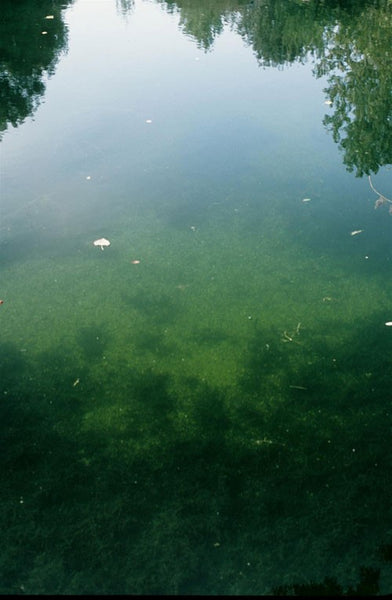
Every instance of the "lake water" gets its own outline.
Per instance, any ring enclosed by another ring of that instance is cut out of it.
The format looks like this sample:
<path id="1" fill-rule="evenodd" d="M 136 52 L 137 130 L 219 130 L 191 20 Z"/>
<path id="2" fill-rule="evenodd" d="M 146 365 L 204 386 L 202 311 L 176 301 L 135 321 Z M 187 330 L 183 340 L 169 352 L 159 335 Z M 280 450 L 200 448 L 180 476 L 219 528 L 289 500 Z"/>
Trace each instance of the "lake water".
<path id="1" fill-rule="evenodd" d="M 2 100 L 0 255 L 1 532 L 0 593 L 187 594 L 389 593 L 392 588 L 391 426 L 392 326 L 391 235 L 391 78 L 388 54 L 392 38 L 392 9 L 388 0 L 330 4 L 290 0 L 221 1 L 83 0 L 6 2 L 2 4 L 1 64 Z M 92 243 L 103 236 L 111 245 L 102 249 Z"/>

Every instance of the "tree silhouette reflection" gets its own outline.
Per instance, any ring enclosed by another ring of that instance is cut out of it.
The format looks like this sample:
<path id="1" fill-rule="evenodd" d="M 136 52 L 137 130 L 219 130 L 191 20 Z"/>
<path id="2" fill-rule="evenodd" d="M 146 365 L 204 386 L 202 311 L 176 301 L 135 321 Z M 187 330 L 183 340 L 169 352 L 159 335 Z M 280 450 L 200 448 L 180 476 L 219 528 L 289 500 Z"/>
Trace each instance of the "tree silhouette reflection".
<path id="1" fill-rule="evenodd" d="M 45 92 L 45 76 L 53 75 L 59 56 L 66 50 L 67 40 L 67 30 L 62 17 L 62 10 L 71 4 L 74 0 L 45 0 L 41 2 L 37 2 L 30 0 L 22 0 L 16 3 L 11 0 L 3 0 L 1 7 L 0 36 L 0 134 L 6 130 L 9 124 L 15 127 L 23 123 L 26 118 L 34 113 Z"/>

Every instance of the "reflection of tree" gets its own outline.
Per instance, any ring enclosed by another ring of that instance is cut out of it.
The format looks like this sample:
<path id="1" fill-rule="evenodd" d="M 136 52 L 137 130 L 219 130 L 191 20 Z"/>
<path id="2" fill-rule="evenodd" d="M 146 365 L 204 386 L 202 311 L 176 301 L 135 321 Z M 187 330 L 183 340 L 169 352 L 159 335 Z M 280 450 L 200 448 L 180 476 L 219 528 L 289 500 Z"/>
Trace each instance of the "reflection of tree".
<path id="1" fill-rule="evenodd" d="M 320 0 L 254 0 L 250 3 L 239 0 L 198 0 L 158 0 L 171 12 L 178 11 L 180 15 L 180 25 L 186 34 L 195 38 L 199 47 L 209 49 L 226 24 L 230 24 L 253 49 L 260 65 L 279 67 L 298 61 L 303 62 L 311 56 L 316 61 L 315 75 L 329 75 L 327 92 L 331 100 L 334 113 L 325 118 L 325 123 L 344 152 L 344 162 L 350 171 L 356 169 L 358 175 L 377 171 L 380 166 L 392 162 L 392 73 L 390 69 L 390 49 L 392 45 L 392 17 L 390 0 L 357 0 L 353 1 L 333 0 L 327 3 Z"/>
<path id="2" fill-rule="evenodd" d="M 256 0 L 252 5 L 248 5 L 242 15 L 238 27 L 239 32 L 253 49 L 259 62 L 263 66 L 278 66 L 297 61 L 304 62 L 309 52 L 320 51 L 323 41 L 323 21 L 320 17 L 320 11 L 317 4 L 313 3 L 281 2 L 283 1 L 273 2 L 269 0 Z"/>
<path id="3" fill-rule="evenodd" d="M 225 24 L 231 22 L 239 12 L 248 3 L 244 0 L 203 0 L 196 2 L 192 0 L 157 0 L 163 3 L 167 10 L 171 13 L 178 11 L 180 14 L 180 26 L 184 33 L 195 39 L 198 46 L 206 51 L 211 48 L 216 37 L 221 34 L 224 28 Z"/>
<path id="4" fill-rule="evenodd" d="M 23 122 L 26 117 L 34 112 L 45 90 L 43 79 L 45 74 L 52 74 L 59 56 L 66 44 L 66 29 L 61 17 L 61 10 L 74 0 L 43 0 L 39 2 L 32 0 L 20 0 L 16 3 L 12 0 L 3 0 L 1 4 L 0 43 L 0 132 L 5 130 L 10 122 L 14 127 Z"/>
<path id="5" fill-rule="evenodd" d="M 372 0 L 357 0 L 356 2 L 330 1 L 327 6 L 323 1 L 315 0 L 305 2 L 301 0 L 221 0 L 199 0 L 195 2 L 191 0 L 158 0 L 171 13 L 178 11 L 180 15 L 180 26 L 186 33 L 196 39 L 199 46 L 208 50 L 217 36 L 223 31 L 225 23 L 230 23 L 254 50 L 258 59 L 263 66 L 277 66 L 305 59 L 309 53 L 319 55 L 324 47 L 324 32 L 327 27 L 332 27 L 342 16 L 360 14 L 364 5 L 373 4 Z"/>
<path id="6" fill-rule="evenodd" d="M 330 2 L 327 7 L 323 2 L 314 1 L 306 3 L 294 1 L 288 2 L 259 0 L 243 12 L 238 30 L 253 47 L 261 64 L 276 66 L 304 60 L 310 53 L 318 61 L 315 68 L 316 75 L 329 75 L 327 92 L 332 103 L 334 113 L 326 116 L 324 122 L 332 132 L 334 138 L 344 152 L 344 162 L 350 172 L 355 169 L 358 176 L 378 171 L 379 167 L 392 162 L 392 75 L 390 67 L 390 49 L 392 45 L 392 20 L 391 3 L 387 0 L 348 2 Z"/>
<path id="7" fill-rule="evenodd" d="M 164 5 L 168 12 L 180 12 L 180 26 L 185 34 L 194 38 L 201 49 L 208 50 L 227 23 L 253 48 L 260 65 L 280 67 L 297 61 L 304 62 L 310 55 L 316 60 L 315 74 L 328 76 L 327 92 L 332 104 L 332 113 L 326 116 L 324 122 L 343 151 L 345 164 L 350 171 L 356 170 L 358 176 L 378 171 L 379 167 L 392 162 L 392 76 L 389 51 L 392 45 L 392 15 L 389 0 L 359 0 L 352 2 L 333 0 L 327 4 L 319 0 L 305 2 L 299 0 L 202 0 L 156 0 Z M 5 130 L 10 122 L 15 127 L 34 112 L 45 90 L 44 75 L 53 73 L 56 62 L 66 43 L 66 29 L 61 17 L 61 10 L 74 0 L 44 0 L 38 3 L 33 0 L 3 0 L 0 28 L 0 132 Z M 131 12 L 134 0 L 116 0 L 118 10 L 125 15 Z M 50 14 L 54 19 L 46 19 Z"/>
<path id="8" fill-rule="evenodd" d="M 334 114 L 326 116 L 324 122 L 332 132 L 335 141 L 339 143 L 344 152 L 344 162 L 350 172 L 355 169 L 358 176 L 378 171 L 379 167 L 392 162 L 392 82 L 391 59 L 392 35 L 392 14 L 389 1 L 385 0 L 367 8 L 355 21 L 341 23 L 331 32 L 324 58 L 318 68 L 319 73 L 330 73 L 327 91 L 334 107 Z"/>
<path id="9" fill-rule="evenodd" d="M 133 8 L 134 4 L 134 0 L 116 0 L 116 6 L 118 11 L 125 17 L 130 13 Z"/>

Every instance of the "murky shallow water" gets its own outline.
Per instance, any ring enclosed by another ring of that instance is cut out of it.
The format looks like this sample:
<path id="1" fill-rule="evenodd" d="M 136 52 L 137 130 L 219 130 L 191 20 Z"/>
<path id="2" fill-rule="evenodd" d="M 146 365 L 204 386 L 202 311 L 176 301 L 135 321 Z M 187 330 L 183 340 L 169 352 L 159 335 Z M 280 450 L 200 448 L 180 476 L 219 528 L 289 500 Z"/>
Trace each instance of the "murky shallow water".
<path id="1" fill-rule="evenodd" d="M 203 1 L 199 7 L 137 0 L 134 4 L 79 0 L 49 20 L 50 7 L 35 8 L 28 24 L 45 45 L 58 18 L 65 23 L 69 48 L 59 56 L 39 107 L 16 128 L 9 127 L 2 139 L 1 250 L 1 363 L 3 464 L 2 507 L 4 533 L 0 587 L 2 593 L 138 593 L 265 594 L 306 585 L 390 591 L 390 422 L 391 330 L 384 323 L 391 320 L 390 236 L 392 223 L 384 207 L 374 212 L 375 197 L 366 177 L 357 178 L 343 166 L 342 155 L 322 121 L 334 108 L 325 104 L 327 77 L 314 77 L 315 58 L 260 67 L 252 48 L 240 30 L 260 19 L 259 3 L 222 6 L 222 31 Z M 384 163 L 372 182 L 387 195 L 391 175 Z M 305 20 L 310 8 L 291 2 L 292 15 Z M 293 43 L 302 28 L 291 24 L 288 14 L 281 21 L 294 27 L 287 35 Z M 92 241 L 104 236 L 112 243 L 102 251 Z M 370 12 L 374 3 L 363 3 Z"/>

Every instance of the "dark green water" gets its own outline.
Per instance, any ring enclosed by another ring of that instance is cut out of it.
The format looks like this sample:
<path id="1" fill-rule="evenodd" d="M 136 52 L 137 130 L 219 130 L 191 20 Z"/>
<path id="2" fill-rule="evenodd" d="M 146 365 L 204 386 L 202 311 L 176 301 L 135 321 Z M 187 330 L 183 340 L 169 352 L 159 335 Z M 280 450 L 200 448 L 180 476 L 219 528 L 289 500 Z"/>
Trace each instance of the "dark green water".
<path id="1" fill-rule="evenodd" d="M 391 197 L 392 129 L 392 6 L 390 1 L 208 0 L 146 0 L 2 1 L 0 9 L 0 110 L 1 148 L 0 251 L 0 503 L 0 594 L 318 594 L 390 593 L 392 589 L 392 326 L 391 236 L 390 201 L 374 210 L 377 192 Z M 92 243 L 103 236 L 112 243 L 102 251 Z"/>

